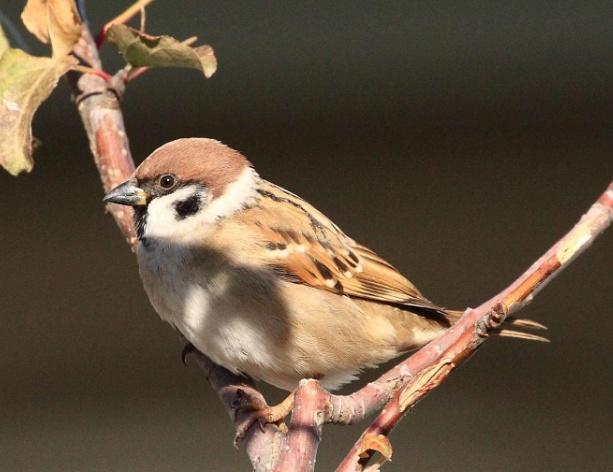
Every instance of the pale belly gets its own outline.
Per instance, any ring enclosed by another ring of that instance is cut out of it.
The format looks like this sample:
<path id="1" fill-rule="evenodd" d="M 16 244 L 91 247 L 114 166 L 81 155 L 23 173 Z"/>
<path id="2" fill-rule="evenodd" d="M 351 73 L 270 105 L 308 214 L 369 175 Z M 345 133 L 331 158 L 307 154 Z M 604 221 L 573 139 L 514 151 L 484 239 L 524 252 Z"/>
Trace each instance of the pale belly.
<path id="1" fill-rule="evenodd" d="M 197 257 L 183 250 L 171 249 L 141 249 L 137 251 L 141 276 L 150 301 L 162 319 L 172 324 L 191 343 L 215 362 L 236 373 L 240 372 L 287 390 L 293 390 L 302 377 L 318 377 L 326 388 L 335 388 L 354 379 L 359 371 L 390 359 L 399 354 L 398 328 L 390 320 L 394 313 L 365 312 L 365 307 L 348 298 L 281 280 L 270 271 L 233 265 L 213 253 L 199 253 Z"/>

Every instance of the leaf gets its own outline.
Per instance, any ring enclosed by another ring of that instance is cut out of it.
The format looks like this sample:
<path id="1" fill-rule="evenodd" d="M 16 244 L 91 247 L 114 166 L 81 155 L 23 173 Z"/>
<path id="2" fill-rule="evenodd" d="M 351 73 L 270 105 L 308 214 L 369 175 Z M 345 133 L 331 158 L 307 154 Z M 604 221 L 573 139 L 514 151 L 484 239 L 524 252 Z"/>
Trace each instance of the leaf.
<path id="1" fill-rule="evenodd" d="M 18 49 L 8 48 L 0 59 L 0 163 L 11 175 L 16 175 L 23 171 L 30 171 L 33 165 L 32 154 L 32 136 L 31 125 L 34 114 L 40 105 L 50 94 L 63 74 L 76 63 L 75 59 L 69 56 L 57 58 L 38 57 L 32 56 Z"/>
<path id="2" fill-rule="evenodd" d="M 121 24 L 115 24 L 108 30 L 107 39 L 115 45 L 128 63 L 136 67 L 169 67 L 192 68 L 202 71 L 206 78 L 210 78 L 215 72 L 217 68 L 217 61 L 213 50 L 209 45 L 205 45 L 193 48 L 170 36 L 152 36 Z"/>
<path id="3" fill-rule="evenodd" d="M 7 39 L 1 26 L 0 24 L 0 58 L 1 58 L 4 52 L 10 47 Z"/>
<path id="4" fill-rule="evenodd" d="M 51 43 L 54 57 L 68 55 L 75 44 L 80 38 L 82 29 L 82 23 L 74 0 L 28 0 L 21 16 L 23 23 L 31 33 L 44 43 Z"/>
<path id="5" fill-rule="evenodd" d="M 385 462 L 391 460 L 393 449 L 391 444 L 387 436 L 368 431 L 361 440 L 358 452 L 358 457 L 366 457 L 370 455 L 370 451 L 377 452 L 382 456 L 376 462 L 377 465 L 381 465 Z"/>

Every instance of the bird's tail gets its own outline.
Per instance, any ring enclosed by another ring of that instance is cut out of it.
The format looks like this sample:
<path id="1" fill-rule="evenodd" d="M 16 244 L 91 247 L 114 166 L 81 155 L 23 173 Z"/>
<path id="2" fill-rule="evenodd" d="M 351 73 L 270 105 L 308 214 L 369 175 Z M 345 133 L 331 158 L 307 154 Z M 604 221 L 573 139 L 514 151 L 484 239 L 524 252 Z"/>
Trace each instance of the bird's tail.
<path id="1" fill-rule="evenodd" d="M 532 320 L 519 318 L 508 316 L 503 324 L 498 328 L 491 331 L 490 334 L 502 337 L 508 337 L 541 342 L 550 342 L 548 338 L 528 332 L 520 331 L 524 329 L 535 330 L 547 330 L 547 326 Z M 447 310 L 444 312 L 452 325 L 456 323 L 462 315 L 463 311 Z"/>

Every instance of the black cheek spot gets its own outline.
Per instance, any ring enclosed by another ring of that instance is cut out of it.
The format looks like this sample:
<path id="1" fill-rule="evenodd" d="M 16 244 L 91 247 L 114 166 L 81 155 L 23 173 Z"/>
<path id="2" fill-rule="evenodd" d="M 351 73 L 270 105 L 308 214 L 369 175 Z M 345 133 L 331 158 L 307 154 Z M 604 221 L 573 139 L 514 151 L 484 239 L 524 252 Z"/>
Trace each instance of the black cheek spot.
<path id="1" fill-rule="evenodd" d="M 196 213 L 200 210 L 201 204 L 201 200 L 199 195 L 193 195 L 186 199 L 175 204 L 176 216 L 177 220 L 181 220 Z"/>

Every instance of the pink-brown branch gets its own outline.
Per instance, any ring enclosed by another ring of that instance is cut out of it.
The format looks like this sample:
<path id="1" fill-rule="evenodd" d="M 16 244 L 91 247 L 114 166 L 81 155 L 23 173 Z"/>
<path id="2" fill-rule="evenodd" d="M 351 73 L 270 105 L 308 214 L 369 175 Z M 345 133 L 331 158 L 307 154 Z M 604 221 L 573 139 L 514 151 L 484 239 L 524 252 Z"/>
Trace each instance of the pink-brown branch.
<path id="1" fill-rule="evenodd" d="M 321 439 L 323 426 L 328 408 L 329 394 L 320 386 L 319 382 L 313 379 L 306 379 L 301 381 L 294 397 L 294 403 L 289 430 L 284 440 L 283 454 L 273 472 L 297 471 L 312 472 L 314 469 L 317 451 Z"/>
<path id="2" fill-rule="evenodd" d="M 125 71 L 121 70 L 108 81 L 98 75 L 76 70 L 70 73 L 70 79 L 75 91 L 75 101 L 88 137 L 89 146 L 99 173 L 103 188 L 105 192 L 129 178 L 134 169 L 134 163 L 131 153 L 120 104 L 120 98 L 124 91 L 125 83 Z M 261 394 L 244 379 L 213 363 L 201 353 L 197 353 L 198 364 L 204 371 L 208 379 L 237 426 L 242 420 L 241 411 L 246 401 L 251 400 L 256 403 L 265 404 Z M 261 429 L 252 427 L 244 439 L 246 449 L 256 472 L 268 472 L 273 469 L 279 456 L 276 445 L 280 444 L 282 432 L 273 424 Z M 84 24 L 81 40 L 74 46 L 73 53 L 87 66 L 102 71 L 102 66 L 96 45 L 86 24 Z M 131 207 L 109 204 L 108 209 L 129 245 L 133 250 L 137 242 L 133 221 L 133 213 Z"/>
<path id="3" fill-rule="evenodd" d="M 76 94 L 75 101 L 87 134 L 91 151 L 100 176 L 104 191 L 107 192 L 124 181 L 132 174 L 134 167 L 119 101 L 119 97 L 123 90 L 123 84 L 118 80 L 107 81 L 97 75 L 73 71 L 71 75 Z M 108 209 L 132 249 L 137 243 L 133 222 L 133 210 L 129 207 L 109 203 Z M 88 28 L 84 26 L 81 38 L 72 51 L 82 61 L 98 70 L 102 70 L 102 65 Z"/>
<path id="4" fill-rule="evenodd" d="M 363 469 L 376 450 L 369 447 L 372 438 L 383 436 L 387 436 L 403 415 L 421 399 L 442 382 L 453 370 L 476 350 L 486 338 L 488 332 L 500 326 L 508 315 L 519 310 L 533 299 L 534 295 L 550 281 L 577 256 L 586 249 L 609 225 L 613 218 L 613 181 L 607 189 L 573 228 L 514 282 L 507 288 L 475 309 L 468 309 L 456 325 L 394 368 L 403 367 L 407 373 L 412 373 L 407 383 L 397 390 L 391 400 L 384 409 L 363 433 L 338 468 L 337 472 L 352 472 Z"/>

